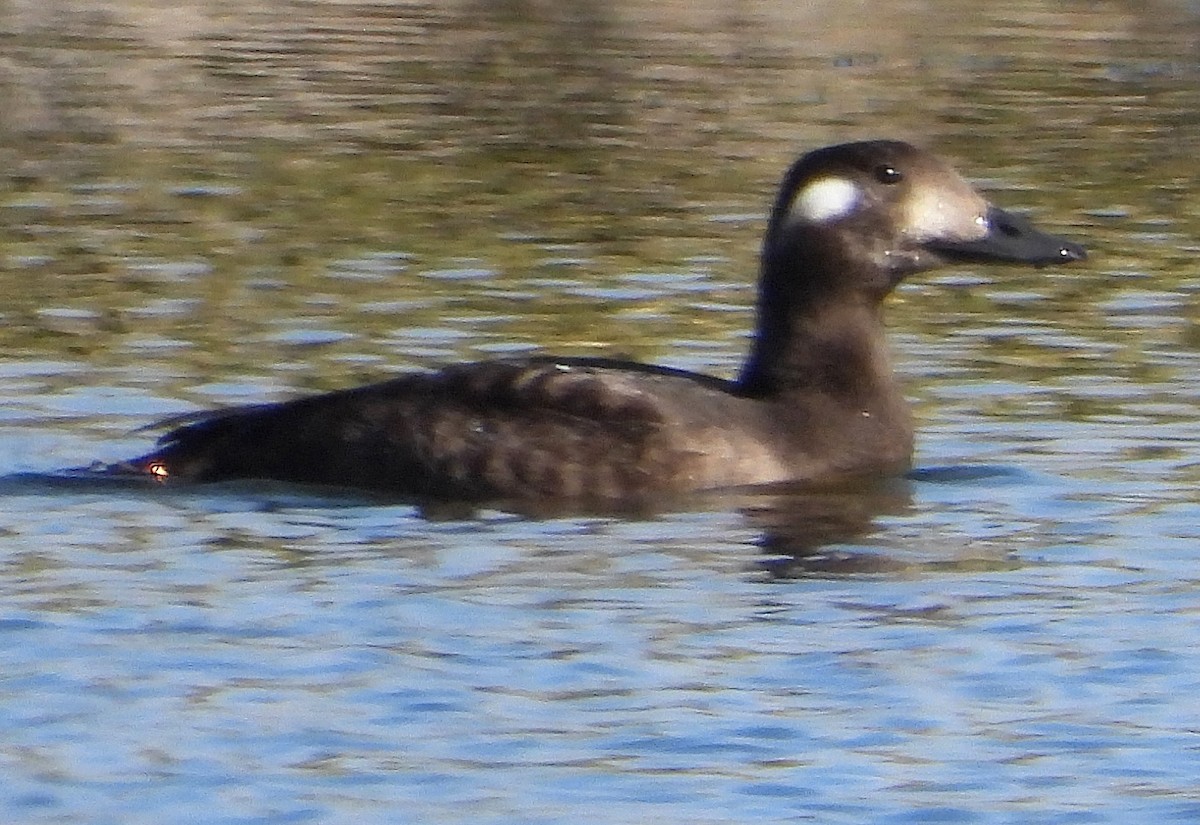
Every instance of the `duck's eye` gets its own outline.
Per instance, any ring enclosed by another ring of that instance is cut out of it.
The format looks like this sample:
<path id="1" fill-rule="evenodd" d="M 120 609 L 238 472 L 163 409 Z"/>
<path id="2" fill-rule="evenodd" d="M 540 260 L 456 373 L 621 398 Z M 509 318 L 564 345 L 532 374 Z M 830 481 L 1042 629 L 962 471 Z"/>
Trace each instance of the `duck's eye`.
<path id="1" fill-rule="evenodd" d="M 903 174 L 894 167 L 888 164 L 879 165 L 875 170 L 875 176 L 878 181 L 884 184 L 892 185 L 897 183 L 903 179 Z"/>

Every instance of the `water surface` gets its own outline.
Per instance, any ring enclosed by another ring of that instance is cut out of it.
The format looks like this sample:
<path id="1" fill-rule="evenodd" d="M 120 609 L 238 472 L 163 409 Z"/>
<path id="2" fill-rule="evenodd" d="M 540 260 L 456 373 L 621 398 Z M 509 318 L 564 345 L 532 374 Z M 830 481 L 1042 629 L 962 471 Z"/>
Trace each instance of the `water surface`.
<path id="1" fill-rule="evenodd" d="M 1193 822 L 1200 816 L 1199 626 L 1197 282 L 1200 16 L 1190 3 L 716 3 L 202 3 L 178 10 L 157 2 L 51 2 L 0 9 L 0 476 L 0 813 L 11 822 L 604 822 Z M 1092 260 L 1064 270 L 954 269 L 906 283 L 888 304 L 892 341 L 919 419 L 919 469 L 910 480 L 819 495 L 718 495 L 638 518 L 564 513 L 540 519 L 252 484 L 181 491 L 50 483 L 45 472 L 144 451 L 153 435 L 136 429 L 166 414 L 338 387 L 451 360 L 517 353 L 618 354 L 731 376 L 746 350 L 757 248 L 773 186 L 795 153 L 829 142 L 884 135 L 915 140 L 950 157 L 997 201 L 1087 244 Z"/>

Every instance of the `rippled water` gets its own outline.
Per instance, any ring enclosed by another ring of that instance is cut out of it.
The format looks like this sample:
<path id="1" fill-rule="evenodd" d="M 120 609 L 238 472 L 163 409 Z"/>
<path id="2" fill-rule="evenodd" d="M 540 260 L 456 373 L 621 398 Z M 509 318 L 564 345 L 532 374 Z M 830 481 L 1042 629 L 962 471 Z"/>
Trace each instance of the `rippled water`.
<path id="1" fill-rule="evenodd" d="M 611 3 L 168 3 L 53 1 L 0 7 L 0 604 L 0 817 L 20 823 L 471 822 L 1191 822 L 1200 818 L 1200 657 L 1200 507 L 1197 151 L 1200 146 L 1200 17 L 1194 3 Z M 339 387 L 422 365 L 515 352 L 616 353 L 730 376 L 744 355 L 762 216 L 780 171 L 798 151 L 835 140 L 884 135 L 915 139 L 951 157 L 998 200 L 1086 243 L 1093 259 L 1069 270 L 951 270 L 905 284 L 888 306 L 897 363 L 911 388 L 921 433 L 914 477 L 866 490 L 705 497 L 664 513 L 628 518 L 418 509 L 385 499 L 253 484 L 174 491 L 52 481 L 46 471 L 128 456 L 151 442 L 141 425 L 189 409 Z"/>

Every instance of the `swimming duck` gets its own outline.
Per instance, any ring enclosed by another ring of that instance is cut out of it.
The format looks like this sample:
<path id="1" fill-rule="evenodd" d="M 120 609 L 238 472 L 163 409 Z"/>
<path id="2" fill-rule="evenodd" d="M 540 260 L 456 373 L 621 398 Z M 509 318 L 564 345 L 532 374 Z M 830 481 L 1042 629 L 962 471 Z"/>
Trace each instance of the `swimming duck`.
<path id="1" fill-rule="evenodd" d="M 756 331 L 749 357 L 736 381 L 613 358 L 529 357 L 460 364 L 332 393 L 202 413 L 174 426 L 152 452 L 109 469 L 175 483 L 252 478 L 381 489 L 425 500 L 622 503 L 711 489 L 782 482 L 818 483 L 848 476 L 898 474 L 910 468 L 914 440 L 910 412 L 890 365 L 881 312 L 883 300 L 905 276 L 956 261 L 997 261 L 1038 266 L 1084 260 L 1083 247 L 1035 228 L 1027 220 L 990 205 L 941 159 L 901 141 L 878 140 L 825 147 L 799 157 L 783 177 L 762 245 Z"/>

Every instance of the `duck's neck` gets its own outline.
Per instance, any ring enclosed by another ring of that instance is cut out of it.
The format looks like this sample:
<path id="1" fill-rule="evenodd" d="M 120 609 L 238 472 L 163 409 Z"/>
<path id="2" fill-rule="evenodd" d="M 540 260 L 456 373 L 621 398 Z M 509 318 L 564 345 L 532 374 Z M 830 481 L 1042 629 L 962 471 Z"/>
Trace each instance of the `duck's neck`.
<path id="1" fill-rule="evenodd" d="M 880 308 L 875 301 L 846 301 L 833 298 L 816 298 L 796 303 L 771 301 L 768 294 L 760 304 L 755 339 L 749 358 L 738 382 L 740 391 L 750 397 L 781 397 L 797 393 L 828 396 L 847 404 L 871 405 L 872 400 L 892 399 L 900 394 L 892 373 Z"/>

